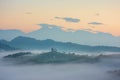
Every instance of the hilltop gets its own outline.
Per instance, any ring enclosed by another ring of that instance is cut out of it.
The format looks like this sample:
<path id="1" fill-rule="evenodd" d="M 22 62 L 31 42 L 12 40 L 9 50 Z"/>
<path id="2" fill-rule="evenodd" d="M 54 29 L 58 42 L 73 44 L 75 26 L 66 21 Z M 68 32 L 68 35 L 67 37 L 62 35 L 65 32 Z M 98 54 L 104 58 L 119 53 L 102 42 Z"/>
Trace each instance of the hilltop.
<path id="1" fill-rule="evenodd" d="M 52 48 L 56 48 L 61 51 L 72 52 L 120 52 L 120 48 L 119 47 L 105 46 L 94 46 L 84 45 L 68 42 L 63 42 L 55 41 L 51 39 L 41 40 L 37 40 L 33 38 L 20 36 L 18 37 L 17 37 L 10 41 L 3 41 L 0 43 L 4 43 L 4 44 L 12 46 L 19 49 L 26 50 L 48 50 Z"/>
<path id="2" fill-rule="evenodd" d="M 59 52 L 54 49 L 50 49 L 52 50 L 50 52 L 46 52 L 41 54 L 36 54 L 36 55 L 29 52 L 21 52 L 10 55 L 4 56 L 4 58 L 2 59 L 9 61 L 13 61 L 17 63 L 23 63 L 21 64 L 30 63 L 41 64 L 56 63 L 76 63 L 87 62 L 91 63 L 98 62 L 99 61 L 99 57 L 92 57 L 85 55 L 80 55 L 82 56 L 78 55 L 74 54 L 75 53 L 70 53 L 68 54 Z"/>

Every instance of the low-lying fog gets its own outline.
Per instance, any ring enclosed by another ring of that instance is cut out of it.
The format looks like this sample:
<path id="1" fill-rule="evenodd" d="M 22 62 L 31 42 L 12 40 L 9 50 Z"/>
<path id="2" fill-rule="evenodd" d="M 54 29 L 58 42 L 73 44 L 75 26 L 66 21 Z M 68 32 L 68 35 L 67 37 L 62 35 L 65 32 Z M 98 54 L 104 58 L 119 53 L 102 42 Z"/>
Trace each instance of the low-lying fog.
<path id="1" fill-rule="evenodd" d="M 94 64 L 89 63 L 69 64 L 47 64 L 41 65 L 43 64 L 39 65 L 21 65 L 11 64 L 4 62 L 1 60 L 3 56 L 7 56 L 6 55 L 15 53 L 17 52 L 9 52 L 3 53 L 4 52 L 0 53 L 0 80 L 120 80 L 120 76 L 117 76 L 113 74 L 109 73 L 109 71 L 111 71 L 115 70 L 120 69 L 120 59 L 115 59 L 103 60 L 99 63 L 92 63 Z M 38 52 L 36 53 L 41 53 L 41 50 L 40 52 L 38 51 L 33 51 L 34 53 Z"/>

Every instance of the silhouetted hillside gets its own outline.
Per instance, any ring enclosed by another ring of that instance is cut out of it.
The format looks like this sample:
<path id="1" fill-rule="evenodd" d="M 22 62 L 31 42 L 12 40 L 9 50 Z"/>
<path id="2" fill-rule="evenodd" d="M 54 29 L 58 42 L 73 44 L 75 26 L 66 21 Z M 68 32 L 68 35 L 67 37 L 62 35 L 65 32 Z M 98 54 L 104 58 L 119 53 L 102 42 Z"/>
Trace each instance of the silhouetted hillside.
<path id="1" fill-rule="evenodd" d="M 0 42 L 0 51 L 8 51 L 15 50 L 15 48 L 8 45 L 4 44 Z"/>
<path id="2" fill-rule="evenodd" d="M 95 31 L 95 33 L 92 32 L 88 29 L 81 30 L 77 30 L 67 29 L 67 31 L 65 31 L 61 28 L 64 28 L 61 26 L 57 26 L 57 25 L 42 23 L 44 24 L 38 24 L 42 27 L 40 29 L 32 31 L 33 32 L 25 33 L 19 30 L 0 30 L 0 39 L 4 39 L 9 41 L 15 38 L 16 37 L 20 36 L 24 36 L 33 38 L 41 40 L 50 39 L 57 41 L 64 42 L 71 42 L 79 44 L 88 45 L 93 45 L 91 46 L 100 45 L 111 46 L 115 46 L 120 47 L 120 36 L 115 36 L 111 34 L 97 31 Z"/>
<path id="3" fill-rule="evenodd" d="M 42 64 L 49 63 L 72 63 L 87 62 L 91 63 L 98 62 L 99 61 L 99 57 L 92 57 L 85 55 L 80 55 L 82 56 L 78 55 L 73 54 L 75 53 L 69 54 L 63 53 L 55 51 L 56 50 L 50 50 L 52 51 L 40 54 L 36 54 L 36 55 L 29 52 L 21 52 L 10 55 L 5 56 L 4 59 L 5 60 L 11 61 L 15 61 L 15 62 L 24 64 L 27 63 L 34 63 L 39 64 L 44 63 Z"/>
<path id="4" fill-rule="evenodd" d="M 21 52 L 19 53 L 11 54 L 4 57 L 5 58 L 17 58 L 27 55 L 32 54 L 29 52 Z"/>
<path id="5" fill-rule="evenodd" d="M 113 52 L 120 52 L 120 48 L 118 47 L 103 46 L 94 46 L 82 45 L 69 42 L 58 42 L 50 39 L 42 40 L 37 40 L 33 38 L 25 37 L 19 36 L 21 37 L 17 37 L 9 42 L 5 43 L 8 44 L 14 47 L 22 49 L 35 50 L 33 49 L 40 50 L 48 50 L 52 48 L 56 48 L 61 51 L 78 52 L 82 51 L 87 52 L 100 52 L 104 51 Z"/>

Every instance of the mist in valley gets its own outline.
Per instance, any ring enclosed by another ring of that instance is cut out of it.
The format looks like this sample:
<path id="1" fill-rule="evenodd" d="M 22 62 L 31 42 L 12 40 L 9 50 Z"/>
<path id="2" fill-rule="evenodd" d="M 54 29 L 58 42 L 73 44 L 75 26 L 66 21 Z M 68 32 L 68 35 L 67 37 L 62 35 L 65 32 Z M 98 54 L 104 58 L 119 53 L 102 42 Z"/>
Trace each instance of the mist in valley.
<path id="1" fill-rule="evenodd" d="M 21 64 L 16 64 L 8 62 L 2 61 L 3 56 L 10 54 L 16 53 L 21 51 L 16 51 L 14 52 L 1 52 L 0 55 L 0 80 L 120 80 L 120 76 L 110 73 L 110 71 L 119 70 L 120 66 L 120 60 L 119 58 L 115 59 L 104 59 L 100 61 L 102 62 L 94 63 L 73 63 L 57 64 L 27 64 L 29 65 L 25 64 L 19 65 Z M 44 52 L 42 51 L 32 51 L 33 54 Z"/>

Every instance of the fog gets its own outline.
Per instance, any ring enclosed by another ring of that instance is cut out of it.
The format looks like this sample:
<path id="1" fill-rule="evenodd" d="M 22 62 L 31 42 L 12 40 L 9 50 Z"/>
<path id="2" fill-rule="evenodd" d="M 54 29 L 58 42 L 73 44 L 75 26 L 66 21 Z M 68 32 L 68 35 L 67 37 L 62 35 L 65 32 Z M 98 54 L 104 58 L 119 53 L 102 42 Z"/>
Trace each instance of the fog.
<path id="1" fill-rule="evenodd" d="M 0 80 L 120 80 L 120 76 L 116 76 L 116 75 L 109 73 L 109 71 L 116 70 L 116 69 L 120 69 L 120 59 L 103 59 L 101 62 L 97 63 L 82 63 L 76 64 L 78 63 L 72 64 L 42 64 L 44 65 L 40 64 L 38 65 L 36 64 L 32 65 L 32 64 L 27 65 L 11 64 L 10 62 L 8 63 L 1 60 L 3 56 L 10 54 L 16 53 L 14 52 L 10 52 L 2 53 L 4 52 L 0 53 Z M 33 51 L 34 53 L 39 52 L 40 54 L 41 50 L 40 52 L 38 51 Z M 18 50 L 17 52 L 19 52 Z"/>

